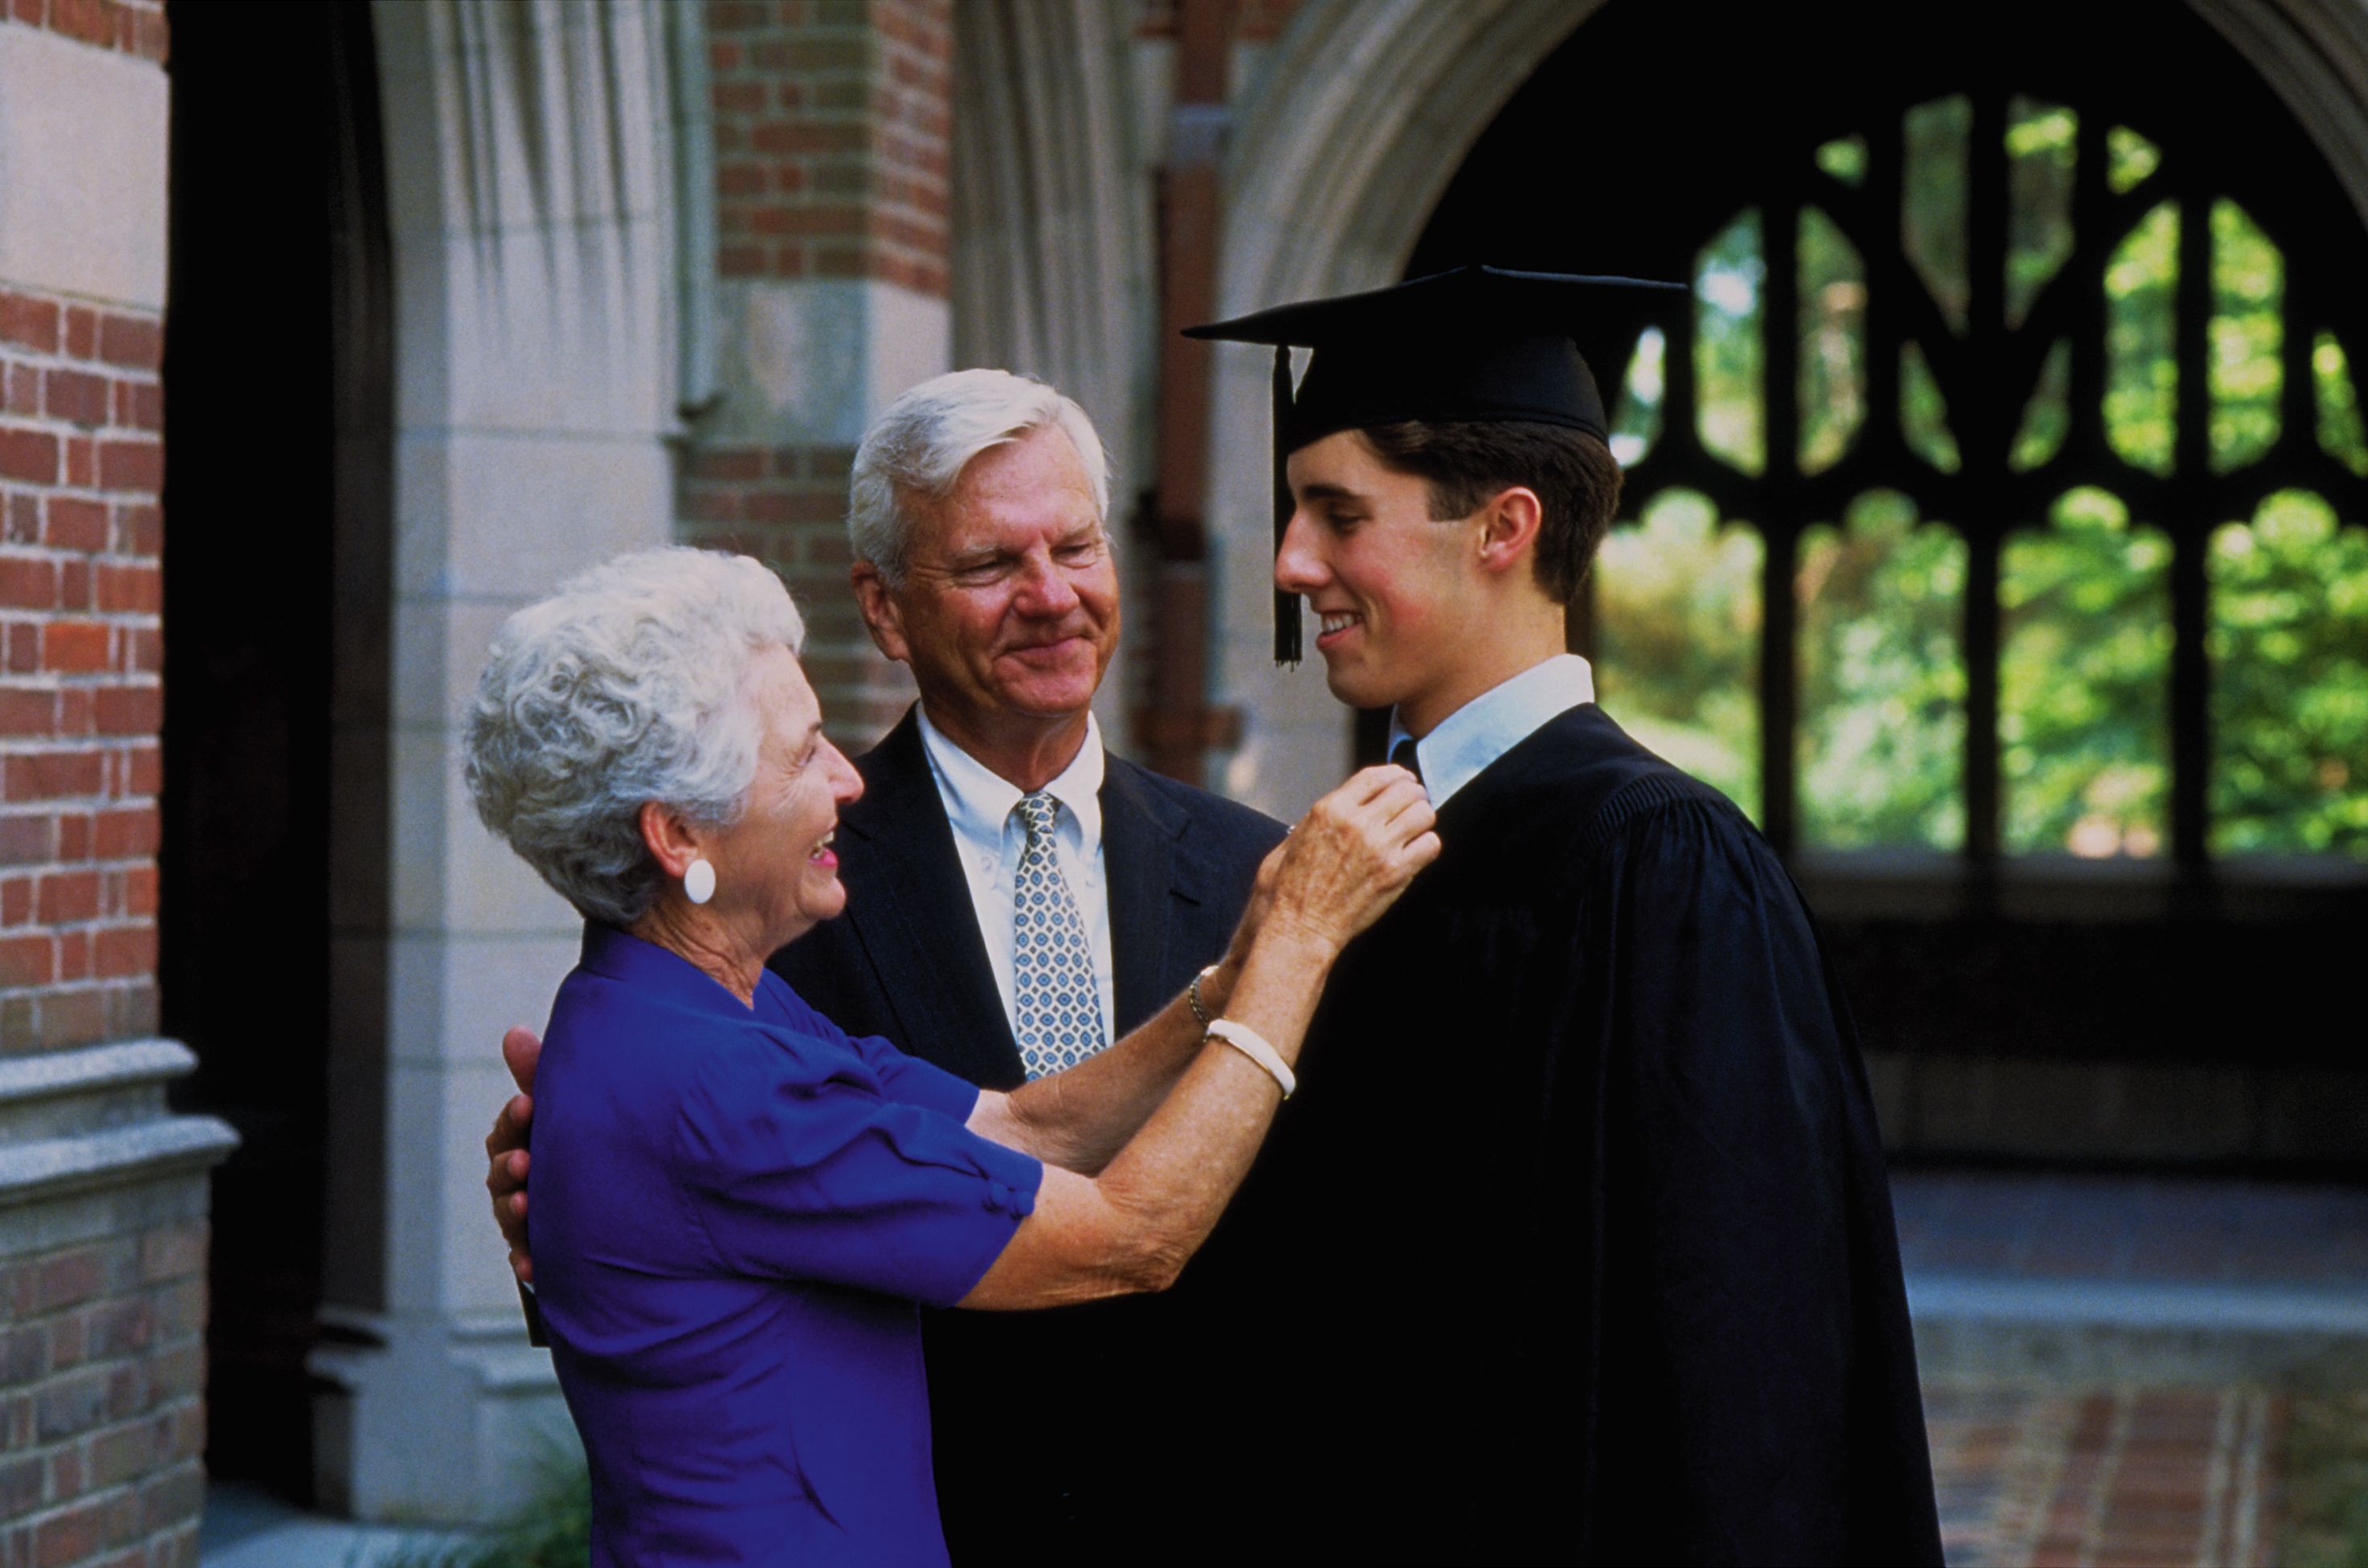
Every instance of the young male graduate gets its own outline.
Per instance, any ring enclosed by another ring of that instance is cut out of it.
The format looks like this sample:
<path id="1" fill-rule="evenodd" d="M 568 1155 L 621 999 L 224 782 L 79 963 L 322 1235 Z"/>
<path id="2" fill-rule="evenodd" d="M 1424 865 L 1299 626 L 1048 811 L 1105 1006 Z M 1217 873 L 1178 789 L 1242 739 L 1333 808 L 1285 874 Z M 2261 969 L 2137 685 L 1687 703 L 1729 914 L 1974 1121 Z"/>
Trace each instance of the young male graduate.
<path id="1" fill-rule="evenodd" d="M 1879 1138 L 1849 1013 L 1800 896 L 1770 847 L 1728 800 L 1643 749 L 1594 702 L 1587 663 L 1565 653 L 1565 614 L 1619 499 L 1600 394 L 1569 332 L 1656 285 L 1469 267 L 1372 293 L 1274 309 L 1193 335 L 1315 350 L 1295 397 L 1278 346 L 1278 455 L 1286 454 L 1290 511 L 1278 522 L 1279 657 L 1296 658 L 1299 595 L 1316 615 L 1329 689 L 1358 707 L 1395 706 L 1393 759 L 1413 761 L 1437 804 L 1443 854 L 1338 965 L 1307 1042 L 1325 1068 L 1290 1107 L 1201 1269 L 1231 1294 L 1230 1332 L 1190 1376 L 1261 1418 L 1211 1489 L 1265 1500 L 1250 1516 L 1215 1514 L 1238 1551 L 1349 1561 L 1935 1562 L 1941 1560 L 1914 1357 Z"/>

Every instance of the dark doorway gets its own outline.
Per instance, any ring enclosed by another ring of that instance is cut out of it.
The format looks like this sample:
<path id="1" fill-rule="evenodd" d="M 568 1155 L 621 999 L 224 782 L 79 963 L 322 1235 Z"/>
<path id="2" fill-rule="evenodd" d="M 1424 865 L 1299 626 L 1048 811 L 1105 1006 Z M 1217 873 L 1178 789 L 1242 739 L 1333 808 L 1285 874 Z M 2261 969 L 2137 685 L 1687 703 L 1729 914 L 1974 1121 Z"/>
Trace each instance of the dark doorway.
<path id="1" fill-rule="evenodd" d="M 214 1475 L 255 1481 L 299 1500 L 310 1492 L 312 1394 L 305 1365 L 322 1291 L 327 1040 L 331 1027 L 332 685 L 340 665 L 336 592 L 341 574 L 384 577 L 383 484 L 358 486 L 340 470 L 383 471 L 340 449 L 340 426 L 353 419 L 356 339 L 380 344 L 368 381 L 384 382 L 383 336 L 356 327 L 383 316 L 383 209 L 366 6 L 216 0 L 171 7 L 170 285 L 164 372 L 169 415 L 165 565 L 165 696 L 159 971 L 163 1030 L 192 1046 L 200 1064 L 177 1099 L 232 1122 L 243 1145 L 214 1176 L 208 1465 Z M 361 397 L 383 424 L 383 396 Z"/>

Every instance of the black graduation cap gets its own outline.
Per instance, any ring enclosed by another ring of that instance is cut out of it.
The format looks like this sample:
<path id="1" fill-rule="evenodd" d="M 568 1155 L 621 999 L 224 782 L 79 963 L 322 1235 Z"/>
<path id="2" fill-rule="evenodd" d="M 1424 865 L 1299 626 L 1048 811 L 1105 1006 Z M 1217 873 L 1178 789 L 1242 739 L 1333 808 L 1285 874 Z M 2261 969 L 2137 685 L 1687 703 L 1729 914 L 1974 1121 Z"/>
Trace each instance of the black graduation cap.
<path id="1" fill-rule="evenodd" d="M 1685 290 L 1684 284 L 1611 277 L 1515 271 L 1475 264 L 1367 292 L 1280 306 L 1231 321 L 1186 328 L 1188 337 L 1274 345 L 1276 548 L 1292 509 L 1283 463 L 1289 453 L 1335 432 L 1401 421 L 1550 424 L 1610 436 L 1601 395 L 1574 338 L 1601 339 L 1607 325 L 1637 325 L 1661 293 Z M 1276 658 L 1294 664 L 1301 657 L 1299 596 L 1277 591 Z M 1292 346 L 1314 350 L 1294 397 L 1289 357 Z"/>

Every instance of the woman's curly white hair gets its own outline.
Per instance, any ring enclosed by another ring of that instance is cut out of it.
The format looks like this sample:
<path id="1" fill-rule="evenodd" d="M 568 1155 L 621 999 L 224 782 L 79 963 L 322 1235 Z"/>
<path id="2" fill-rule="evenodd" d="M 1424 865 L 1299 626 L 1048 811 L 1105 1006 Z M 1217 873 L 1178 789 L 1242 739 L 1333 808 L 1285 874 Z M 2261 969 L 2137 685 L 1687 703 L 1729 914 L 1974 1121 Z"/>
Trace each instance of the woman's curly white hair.
<path id="1" fill-rule="evenodd" d="M 655 898 L 663 876 L 642 839 L 637 817 L 643 802 L 655 801 L 706 824 L 727 826 L 740 815 L 756 772 L 763 719 L 742 689 L 750 658 L 773 645 L 802 646 L 803 622 L 787 590 L 770 570 L 750 557 L 668 546 L 619 556 L 572 579 L 552 597 L 513 613 L 497 632 L 469 714 L 464 743 L 466 780 L 480 817 L 585 917 L 624 926 L 639 917 Z"/>

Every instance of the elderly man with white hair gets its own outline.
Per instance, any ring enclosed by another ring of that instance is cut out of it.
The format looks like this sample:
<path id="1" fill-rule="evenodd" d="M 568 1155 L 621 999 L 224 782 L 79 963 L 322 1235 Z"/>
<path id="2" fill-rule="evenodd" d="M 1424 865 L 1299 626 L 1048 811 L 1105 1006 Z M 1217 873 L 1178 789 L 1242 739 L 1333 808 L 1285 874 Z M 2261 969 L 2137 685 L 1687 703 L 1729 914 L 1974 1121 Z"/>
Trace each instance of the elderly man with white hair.
<path id="1" fill-rule="evenodd" d="M 869 429 L 855 460 L 849 519 L 855 593 L 877 645 L 913 670 L 921 700 L 878 746 L 856 760 L 866 793 L 844 811 L 839 836 L 849 911 L 777 956 L 773 966 L 820 1010 L 857 1033 L 879 1033 L 982 1087 L 1008 1090 L 1136 1028 L 1220 956 L 1281 824 L 1244 807 L 1140 768 L 1106 751 L 1089 706 L 1117 643 L 1120 610 L 1103 448 L 1082 409 L 1049 386 L 999 370 L 972 369 L 933 378 L 895 399 Z M 1158 1554 L 1140 1523 L 1190 1507 L 1216 1433 L 1177 1420 L 1183 1352 L 1207 1337 L 1191 1285 L 1180 1291 L 1024 1317 L 934 1313 L 926 1333 L 940 1505 L 956 1560 L 1119 1561 Z M 525 1096 L 507 1108 L 489 1142 L 497 1210 L 523 1269 L 524 1228 L 509 1207 L 524 1172 Z M 532 1083 L 531 1037 L 516 1030 L 505 1044 L 524 1088 Z"/>

